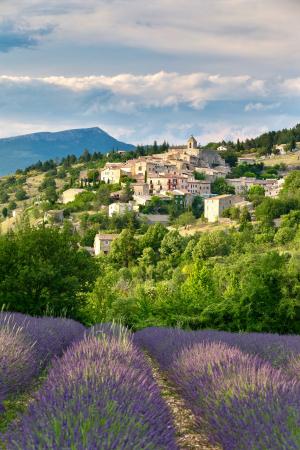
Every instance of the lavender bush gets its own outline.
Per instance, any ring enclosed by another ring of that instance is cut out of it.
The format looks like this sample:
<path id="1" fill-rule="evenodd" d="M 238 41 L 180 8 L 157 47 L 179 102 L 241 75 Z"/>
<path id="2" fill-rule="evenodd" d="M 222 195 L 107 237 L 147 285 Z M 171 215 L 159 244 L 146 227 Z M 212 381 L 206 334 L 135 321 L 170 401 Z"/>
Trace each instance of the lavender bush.
<path id="1" fill-rule="evenodd" d="M 189 332 L 179 329 L 153 327 L 138 331 L 135 335 L 135 339 L 137 343 L 148 348 L 159 361 L 166 367 L 169 362 L 172 362 L 174 355 L 179 352 L 187 346 L 195 343 L 208 342 L 222 342 L 232 346 L 238 347 L 242 351 L 258 356 L 272 364 L 272 366 L 285 369 L 292 359 L 297 359 L 300 355 L 300 336 L 292 335 L 284 335 L 261 333 L 234 333 L 210 330 Z"/>
<path id="2" fill-rule="evenodd" d="M 290 376 L 296 373 L 299 366 L 299 337 L 250 333 L 239 334 L 211 331 L 186 332 L 180 329 L 148 328 L 135 333 L 135 342 L 147 350 L 155 358 L 177 386 L 196 416 L 199 424 L 207 430 L 213 443 L 220 443 L 225 450 L 259 450 L 300 449 L 300 384 Z M 283 366 L 282 371 L 273 366 Z"/>
<path id="3" fill-rule="evenodd" d="M 247 355 L 236 348 L 224 344 L 208 343 L 205 344 L 195 344 L 191 347 L 186 348 L 175 360 L 170 371 L 171 376 L 196 416 L 200 425 L 206 429 L 213 443 L 220 443 L 224 450 L 265 449 L 279 450 L 284 449 L 300 449 L 300 386 L 297 382 L 287 379 L 282 372 L 257 357 Z"/>
<path id="4" fill-rule="evenodd" d="M 56 355 L 60 356 L 65 349 L 73 342 L 84 337 L 85 327 L 79 323 L 69 319 L 51 318 L 35 318 L 17 313 L 1 313 L 0 315 L 0 411 L 3 410 L 3 401 L 10 395 L 15 394 L 25 389 L 30 383 L 50 361 Z"/>
<path id="5" fill-rule="evenodd" d="M 50 371 L 46 382 L 19 423 L 17 429 L 13 426 L 3 439 L 8 450 L 19 449 L 50 449 L 57 450 L 73 448 L 79 450 L 147 449 L 151 450 L 176 449 L 173 426 L 168 409 L 161 397 L 157 386 L 153 379 L 151 371 L 143 355 L 133 343 L 130 337 L 120 339 L 108 335 L 99 339 L 91 335 L 67 350 L 61 359 L 56 359 Z"/>

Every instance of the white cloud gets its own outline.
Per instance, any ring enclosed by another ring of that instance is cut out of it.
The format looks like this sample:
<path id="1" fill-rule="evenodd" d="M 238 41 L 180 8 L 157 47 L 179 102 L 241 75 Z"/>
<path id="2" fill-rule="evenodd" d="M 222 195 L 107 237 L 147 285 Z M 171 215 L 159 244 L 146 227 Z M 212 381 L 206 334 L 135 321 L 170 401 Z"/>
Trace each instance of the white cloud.
<path id="1" fill-rule="evenodd" d="M 298 78 L 257 79 L 248 75 L 234 76 L 227 76 L 202 73 L 181 74 L 164 71 L 146 75 L 121 74 L 114 76 L 67 77 L 61 76 L 36 77 L 0 75 L 0 137 L 45 130 L 53 131 L 69 128 L 96 126 L 109 130 L 118 138 L 136 143 L 167 139 L 173 143 L 185 140 L 189 133 L 198 134 L 201 143 L 213 140 L 243 138 L 256 135 L 268 128 L 278 128 L 295 124 L 298 120 L 299 106 L 296 99 L 300 92 L 296 89 Z M 294 101 L 294 111 L 290 109 Z"/>
<path id="2" fill-rule="evenodd" d="M 203 73 L 195 73 L 184 75 L 176 73 L 159 72 L 159 73 L 142 76 L 138 76 L 130 74 L 122 74 L 115 76 L 63 77 L 55 76 L 39 78 L 4 76 L 0 76 L 0 84 L 3 88 L 7 87 L 11 88 L 15 87 L 29 89 L 34 87 L 42 89 L 64 92 L 74 96 L 81 97 L 93 94 L 86 107 L 85 114 L 98 112 L 113 111 L 125 113 L 133 113 L 140 107 L 151 107 L 155 108 L 168 107 L 174 107 L 185 104 L 194 109 L 201 109 L 210 101 L 251 99 L 255 96 L 265 96 L 265 81 L 254 79 L 248 76 L 234 76 L 230 77 Z M 107 93 L 106 97 L 98 93 Z"/>
<path id="3" fill-rule="evenodd" d="M 268 104 L 260 103 L 262 102 L 259 102 L 255 103 L 248 103 L 244 108 L 246 112 L 257 111 L 266 111 L 275 109 L 280 107 L 280 102 Z"/>
<path id="4" fill-rule="evenodd" d="M 273 60 L 275 55 L 280 64 L 289 59 L 291 54 L 295 60 L 300 54 L 299 42 L 300 34 L 298 19 L 299 4 L 295 1 L 289 0 L 284 2 L 277 0 L 196 0 L 154 0 L 150 2 L 145 0 L 86 0 L 83 5 L 80 0 L 52 0 L 49 6 L 42 0 L 26 0 L 22 2 L 18 0 L 4 0 L 2 8 L 4 17 L 9 18 L 22 16 L 34 26 L 44 26 L 50 22 L 57 25 L 55 40 L 60 43 L 69 42 L 73 44 L 75 49 L 78 41 L 82 44 L 91 45 L 102 43 L 111 43 L 154 50 L 160 52 L 168 52 L 190 54 L 203 54 L 255 58 Z"/>

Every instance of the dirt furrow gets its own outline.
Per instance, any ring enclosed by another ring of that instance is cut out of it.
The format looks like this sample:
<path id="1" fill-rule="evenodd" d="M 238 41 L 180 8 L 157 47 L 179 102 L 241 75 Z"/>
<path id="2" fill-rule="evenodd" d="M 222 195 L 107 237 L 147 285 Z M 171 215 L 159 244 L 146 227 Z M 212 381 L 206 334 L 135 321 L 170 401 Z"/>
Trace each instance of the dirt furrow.
<path id="1" fill-rule="evenodd" d="M 172 414 L 176 430 L 177 442 L 178 445 L 181 450 L 221 450 L 221 447 L 212 446 L 209 442 L 205 434 L 197 430 L 195 417 L 189 408 L 185 404 L 184 400 L 180 396 L 173 385 L 169 381 L 165 373 L 163 373 L 149 355 L 147 355 L 152 368 L 154 378 L 160 388 L 162 395 Z"/>

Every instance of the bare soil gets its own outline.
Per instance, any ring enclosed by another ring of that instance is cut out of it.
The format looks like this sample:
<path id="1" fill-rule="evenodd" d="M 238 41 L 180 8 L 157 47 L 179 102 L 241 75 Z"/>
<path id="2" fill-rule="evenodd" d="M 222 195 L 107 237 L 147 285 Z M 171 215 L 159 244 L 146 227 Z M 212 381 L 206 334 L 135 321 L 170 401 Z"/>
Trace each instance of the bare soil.
<path id="1" fill-rule="evenodd" d="M 177 443 L 180 450 L 221 450 L 221 447 L 217 447 L 210 444 L 204 431 L 197 428 L 195 417 L 190 409 L 186 406 L 184 401 L 170 382 L 167 377 L 166 374 L 161 371 L 156 363 L 147 355 L 150 364 L 152 368 L 153 376 L 161 391 L 162 396 L 170 409 L 173 419 L 176 431 Z"/>

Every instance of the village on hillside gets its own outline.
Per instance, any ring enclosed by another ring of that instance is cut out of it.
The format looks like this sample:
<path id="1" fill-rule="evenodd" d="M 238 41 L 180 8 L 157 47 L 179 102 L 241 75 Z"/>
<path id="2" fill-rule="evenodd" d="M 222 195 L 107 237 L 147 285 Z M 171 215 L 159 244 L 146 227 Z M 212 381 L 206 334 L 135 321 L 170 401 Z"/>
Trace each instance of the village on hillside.
<path id="1" fill-rule="evenodd" d="M 120 231 L 128 225 L 127 220 L 128 214 L 148 225 L 159 223 L 171 229 L 175 226 L 182 235 L 209 230 L 213 227 L 219 226 L 223 228 L 234 226 L 238 217 L 243 216 L 255 221 L 254 205 L 249 192 L 257 193 L 272 198 L 278 197 L 286 174 L 298 166 L 282 164 L 286 158 L 294 158 L 296 165 L 300 154 L 298 146 L 289 153 L 284 145 L 276 146 L 274 154 L 260 157 L 255 154 L 244 154 L 238 157 L 236 163 L 237 170 L 228 164 L 223 157 L 228 149 L 223 144 L 214 149 L 200 146 L 192 135 L 185 145 L 166 148 L 162 152 L 125 160 L 127 152 L 123 151 L 116 152 L 119 157 L 125 157 L 123 162 L 110 161 L 115 152 L 106 154 L 106 165 L 91 169 L 85 164 L 75 164 L 76 169 L 69 169 L 73 174 L 72 184 L 65 182 L 69 172 L 61 174 L 64 169 L 50 170 L 44 174 L 35 173 L 27 178 L 16 178 L 13 183 L 17 184 L 23 179 L 23 186 L 14 193 L 2 195 L 3 218 L 0 225 L 3 233 L 13 228 L 25 217 L 35 225 L 57 226 L 62 227 L 66 220 L 81 234 L 87 231 L 87 222 L 93 224 L 88 238 L 82 238 L 82 244 L 92 255 L 109 254 L 111 244 L 119 235 Z M 261 177 L 255 175 L 255 168 L 268 167 L 267 176 Z M 105 199 L 94 202 L 97 198 L 103 190 Z M 272 167 L 278 158 L 277 170 L 272 171 Z M 122 217 L 126 217 L 124 226 L 117 221 L 122 222 Z"/>
<path id="2" fill-rule="evenodd" d="M 251 177 L 230 178 L 226 179 L 227 184 L 233 188 L 234 193 L 218 195 L 212 193 L 211 186 L 217 179 L 227 177 L 232 170 L 219 153 L 228 150 L 223 146 L 218 147 L 217 151 L 206 149 L 202 150 L 192 135 L 186 145 L 170 148 L 167 152 L 150 156 L 129 160 L 124 163 L 106 163 L 105 167 L 99 171 L 98 180 L 110 184 L 120 183 L 124 176 L 134 181 L 131 185 L 133 191 L 132 200 L 123 203 L 116 194 L 112 195 L 115 200 L 109 205 L 109 216 L 116 214 L 121 215 L 128 211 L 140 212 L 140 207 L 148 204 L 154 197 L 164 203 L 168 203 L 173 199 L 184 210 L 188 210 L 196 197 L 201 196 L 204 201 L 204 219 L 210 223 L 221 221 L 225 210 L 233 207 L 241 209 L 246 208 L 250 214 L 253 210 L 253 204 L 245 199 L 246 194 L 252 186 L 262 186 L 267 197 L 278 197 L 284 178 L 259 179 Z M 98 233 L 95 238 L 94 251 L 96 255 L 109 252 L 110 244 L 118 235 Z M 169 225 L 169 216 L 165 214 L 147 214 L 148 223 L 161 223 L 165 225 Z M 73 200 L 75 196 L 84 190 L 71 189 L 63 194 L 63 204 Z M 238 164 L 252 165 L 257 163 L 256 157 L 239 157 Z M 82 187 L 89 185 L 88 170 L 80 171 L 80 183 Z"/>

